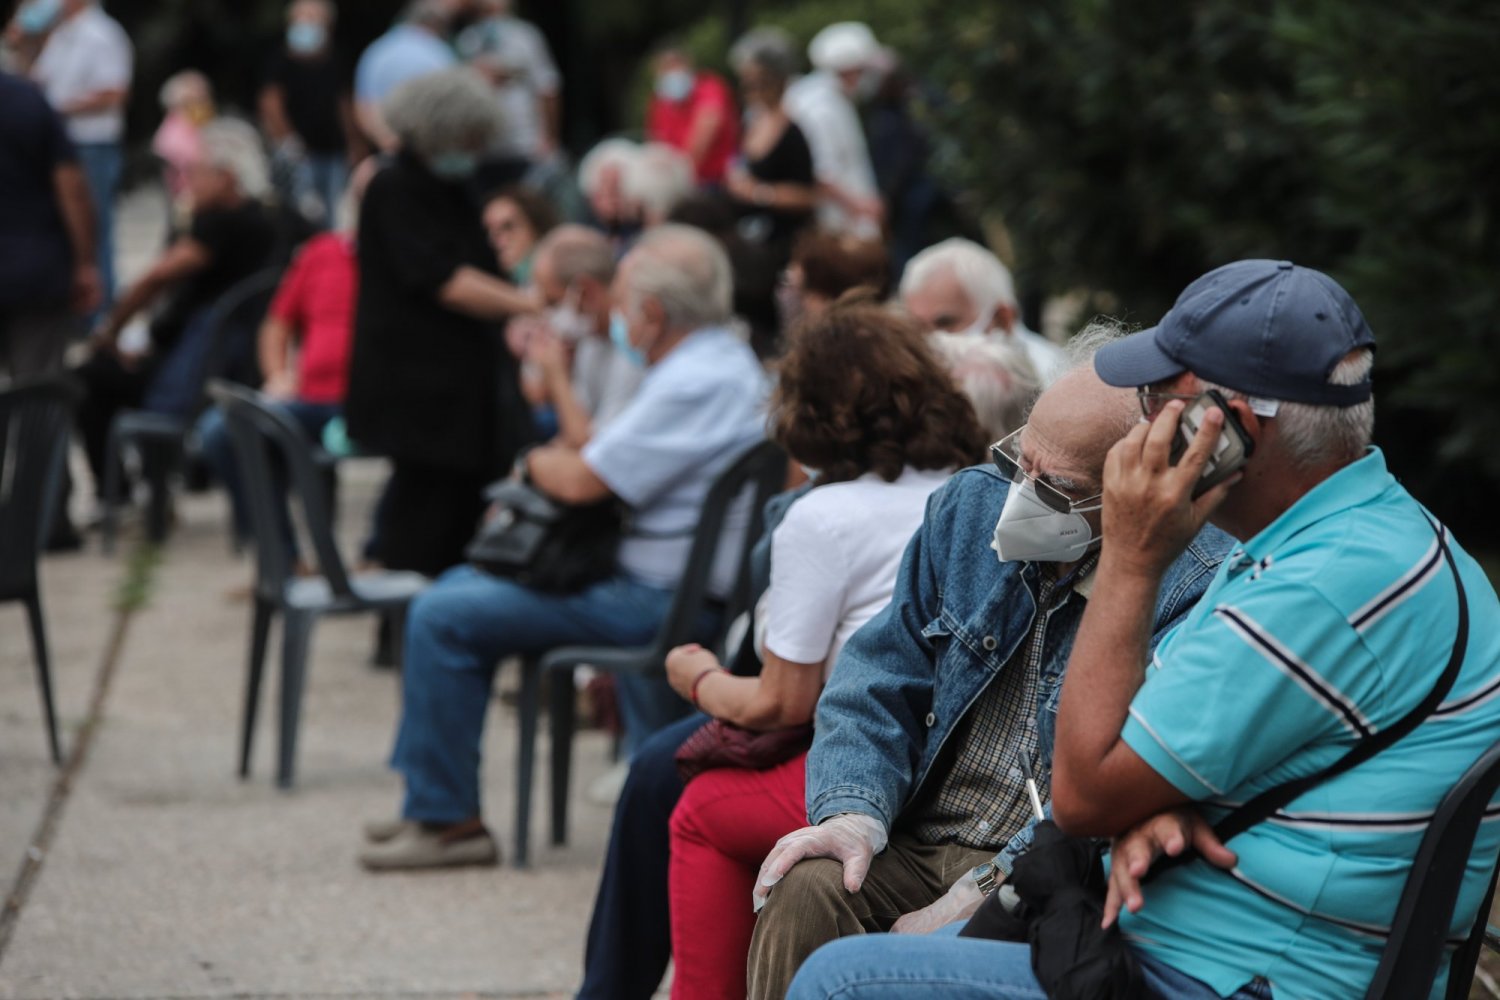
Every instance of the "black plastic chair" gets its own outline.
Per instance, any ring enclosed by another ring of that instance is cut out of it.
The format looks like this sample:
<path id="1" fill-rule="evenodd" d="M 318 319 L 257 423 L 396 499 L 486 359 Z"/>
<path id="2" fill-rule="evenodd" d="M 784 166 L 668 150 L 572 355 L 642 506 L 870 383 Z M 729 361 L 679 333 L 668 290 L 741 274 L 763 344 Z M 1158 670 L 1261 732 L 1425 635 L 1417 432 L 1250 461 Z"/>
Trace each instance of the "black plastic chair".
<path id="1" fill-rule="evenodd" d="M 586 665 L 608 673 L 664 676 L 666 654 L 674 647 L 694 640 L 715 647 L 732 619 L 749 605 L 748 553 L 760 535 L 764 502 L 782 487 L 786 474 L 786 454 L 772 442 L 762 442 L 745 453 L 715 481 L 706 497 L 694 535 L 684 573 L 656 639 L 647 647 L 568 646 L 553 650 L 538 659 L 526 658 L 522 662 L 514 865 L 524 868 L 529 860 L 529 827 L 541 680 L 544 675 L 550 680 L 549 707 L 551 733 L 551 843 L 565 844 L 574 718 L 573 669 Z M 749 493 L 750 523 L 739 552 L 736 589 L 727 602 L 715 636 L 699 635 L 698 623 L 708 606 L 708 585 L 725 523 L 734 504 Z"/>
<path id="2" fill-rule="evenodd" d="M 211 377 L 224 375 L 240 381 L 255 380 L 254 345 L 258 329 L 279 282 L 282 271 L 270 267 L 247 278 L 228 289 L 212 306 L 208 347 L 197 375 L 199 404 L 191 414 L 177 415 L 138 410 L 123 410 L 112 420 L 107 441 L 103 490 L 105 499 L 101 534 L 104 553 L 112 554 L 118 528 L 118 507 L 121 500 L 121 461 L 127 448 L 134 447 L 142 456 L 142 467 L 151 491 L 146 520 L 148 537 L 158 543 L 166 538 L 169 518 L 168 477 L 184 456 L 186 440 L 200 412 L 208 405 L 203 388 Z"/>
<path id="3" fill-rule="evenodd" d="M 1429 996 L 1448 942 L 1448 932 L 1477 833 L 1500 783 L 1500 742 L 1488 750 L 1444 797 L 1426 831 L 1397 907 L 1389 940 L 1365 1000 L 1404 1000 Z M 1445 1000 L 1467 999 L 1482 945 L 1495 889 L 1496 872 L 1492 872 L 1488 889 L 1468 938 L 1456 948 L 1450 961 Z"/>
<path id="4" fill-rule="evenodd" d="M 400 652 L 406 611 L 412 599 L 429 584 L 427 578 L 412 572 L 383 571 L 353 575 L 347 573 L 333 534 L 325 462 L 296 421 L 266 404 L 254 390 L 216 379 L 209 386 L 210 396 L 223 410 L 249 507 L 257 564 L 239 765 L 240 778 L 248 778 L 260 687 L 271 625 L 277 613 L 282 617 L 283 640 L 277 784 L 284 789 L 293 785 L 296 744 L 312 631 L 320 616 L 371 613 L 386 615 L 392 623 L 394 647 Z M 288 481 L 313 547 L 319 572 L 318 576 L 298 577 L 294 573 L 282 481 Z"/>
<path id="5" fill-rule="evenodd" d="M 22 601 L 26 606 L 51 757 L 55 765 L 62 760 L 52 688 L 50 662 L 38 578 L 38 560 L 55 507 L 66 459 L 73 411 L 81 396 L 81 389 L 68 378 L 56 377 L 18 382 L 0 391 L 0 603 Z"/>

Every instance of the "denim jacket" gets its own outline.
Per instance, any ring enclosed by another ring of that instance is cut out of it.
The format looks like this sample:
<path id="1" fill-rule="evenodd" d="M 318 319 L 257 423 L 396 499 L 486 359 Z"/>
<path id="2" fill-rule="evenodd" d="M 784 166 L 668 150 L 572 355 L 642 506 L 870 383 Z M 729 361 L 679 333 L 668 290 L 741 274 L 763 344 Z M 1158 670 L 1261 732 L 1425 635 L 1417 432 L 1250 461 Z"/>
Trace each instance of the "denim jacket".
<path id="1" fill-rule="evenodd" d="M 975 466 L 960 472 L 931 496 L 923 523 L 905 551 L 890 604 L 850 638 L 816 707 L 816 737 L 807 761 L 807 806 L 814 825 L 845 811 L 873 816 L 889 830 L 918 793 L 955 726 L 1030 634 L 1037 607 L 1039 564 L 998 561 L 990 542 L 1009 484 L 989 466 Z M 1233 542 L 1226 534 L 1208 526 L 1167 570 L 1158 593 L 1152 648 L 1181 620 L 1204 591 Z M 1074 593 L 1048 615 L 1037 695 L 1039 766 L 1049 769 L 1062 679 L 1086 602 Z M 1029 826 L 996 858 L 1008 875 L 1010 860 L 1031 842 Z"/>

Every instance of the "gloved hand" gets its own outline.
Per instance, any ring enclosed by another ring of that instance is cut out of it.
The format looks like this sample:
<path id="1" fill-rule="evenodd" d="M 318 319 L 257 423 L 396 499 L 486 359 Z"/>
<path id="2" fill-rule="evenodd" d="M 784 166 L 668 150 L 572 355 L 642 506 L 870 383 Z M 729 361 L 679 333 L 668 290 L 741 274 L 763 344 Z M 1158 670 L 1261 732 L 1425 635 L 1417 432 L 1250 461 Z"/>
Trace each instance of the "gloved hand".
<path id="1" fill-rule="evenodd" d="M 903 934 L 927 934 L 960 920 L 966 920 L 976 911 L 985 898 L 970 873 L 965 872 L 953 885 L 944 896 L 928 906 L 901 916 L 891 928 L 892 933 Z"/>
<path id="2" fill-rule="evenodd" d="M 762 865 L 753 894 L 753 905 L 756 913 L 764 906 L 770 891 L 797 862 L 810 858 L 832 858 L 843 863 L 845 887 L 852 893 L 859 890 L 875 855 L 884 849 L 889 838 L 883 824 L 867 814 L 845 813 L 831 818 L 816 826 L 806 827 L 785 836 L 779 840 Z"/>

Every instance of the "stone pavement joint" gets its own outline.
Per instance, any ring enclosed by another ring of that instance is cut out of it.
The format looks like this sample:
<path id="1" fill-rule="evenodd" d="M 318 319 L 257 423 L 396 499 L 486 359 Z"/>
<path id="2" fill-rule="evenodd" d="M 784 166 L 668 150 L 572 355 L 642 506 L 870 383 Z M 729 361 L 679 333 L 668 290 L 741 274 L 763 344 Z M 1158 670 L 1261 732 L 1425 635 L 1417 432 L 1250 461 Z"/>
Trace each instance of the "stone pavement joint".
<path id="1" fill-rule="evenodd" d="M 2 962 L 30 892 L 39 877 L 61 820 L 76 778 L 84 766 L 99 723 L 102 718 L 111 683 L 124 646 L 131 618 L 140 603 L 121 599 L 116 610 L 116 618 L 95 677 L 87 711 L 50 791 L 41 819 L 24 853 L 19 872 L 0 912 L 0 960 Z M 149 580 L 136 581 L 129 578 L 149 573 L 153 562 L 132 558 L 126 583 L 120 588 L 123 596 L 129 587 L 142 596 L 149 590 Z"/>

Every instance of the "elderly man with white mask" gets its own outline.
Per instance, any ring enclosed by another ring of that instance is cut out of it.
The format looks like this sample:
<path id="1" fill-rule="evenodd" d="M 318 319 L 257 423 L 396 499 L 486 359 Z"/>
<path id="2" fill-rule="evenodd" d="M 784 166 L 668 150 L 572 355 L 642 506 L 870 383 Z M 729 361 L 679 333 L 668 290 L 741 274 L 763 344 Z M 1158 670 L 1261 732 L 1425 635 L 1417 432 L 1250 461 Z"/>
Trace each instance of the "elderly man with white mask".
<path id="1" fill-rule="evenodd" d="M 1063 349 L 1023 325 L 1010 270 L 989 250 L 965 238 L 951 238 L 920 252 L 907 264 L 899 288 L 901 304 L 933 332 L 990 333 L 1022 349 L 1045 385 L 1053 381 L 1066 361 Z"/>

